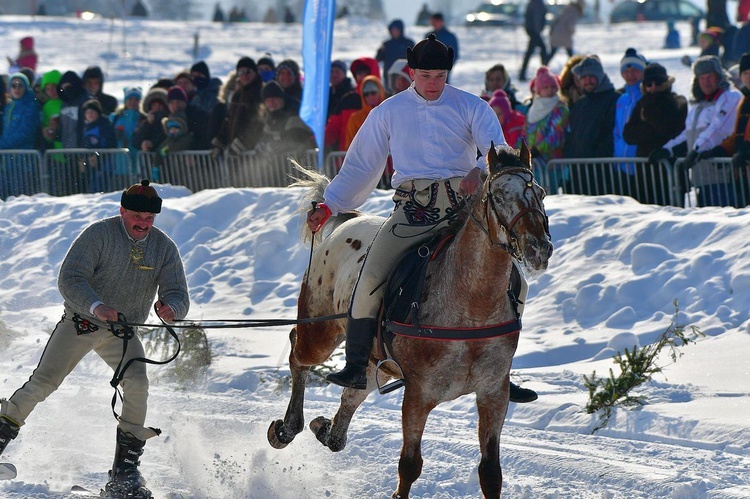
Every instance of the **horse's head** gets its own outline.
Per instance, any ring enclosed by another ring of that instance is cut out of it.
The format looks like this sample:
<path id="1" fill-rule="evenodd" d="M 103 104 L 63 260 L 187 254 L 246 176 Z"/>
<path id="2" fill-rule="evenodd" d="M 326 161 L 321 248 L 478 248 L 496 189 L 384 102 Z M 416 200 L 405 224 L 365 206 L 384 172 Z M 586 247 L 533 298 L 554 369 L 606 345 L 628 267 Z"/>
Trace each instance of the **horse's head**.
<path id="1" fill-rule="evenodd" d="M 520 151 L 503 145 L 496 150 L 493 142 L 488 155 L 489 174 L 484 184 L 480 201 L 475 208 L 476 215 L 485 219 L 481 225 L 486 226 L 491 240 L 495 243 L 505 247 L 517 259 L 521 261 L 532 271 L 545 270 L 553 250 L 549 230 L 548 221 L 543 202 L 545 191 L 534 179 L 531 163 L 531 155 L 524 141 Z"/>

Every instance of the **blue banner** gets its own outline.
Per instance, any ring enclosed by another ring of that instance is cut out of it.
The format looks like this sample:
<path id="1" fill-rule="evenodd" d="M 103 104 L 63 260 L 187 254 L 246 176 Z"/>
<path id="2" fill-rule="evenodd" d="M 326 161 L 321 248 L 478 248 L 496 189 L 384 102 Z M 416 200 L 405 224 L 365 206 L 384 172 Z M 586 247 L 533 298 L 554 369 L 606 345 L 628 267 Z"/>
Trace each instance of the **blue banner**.
<path id="1" fill-rule="evenodd" d="M 318 157 L 319 170 L 323 168 L 324 154 L 324 140 L 330 81 L 330 67 L 333 38 L 333 28 L 335 16 L 335 0 L 306 0 L 302 22 L 303 28 L 302 54 L 305 79 L 300 113 L 300 117 L 314 132 L 319 150 Z"/>

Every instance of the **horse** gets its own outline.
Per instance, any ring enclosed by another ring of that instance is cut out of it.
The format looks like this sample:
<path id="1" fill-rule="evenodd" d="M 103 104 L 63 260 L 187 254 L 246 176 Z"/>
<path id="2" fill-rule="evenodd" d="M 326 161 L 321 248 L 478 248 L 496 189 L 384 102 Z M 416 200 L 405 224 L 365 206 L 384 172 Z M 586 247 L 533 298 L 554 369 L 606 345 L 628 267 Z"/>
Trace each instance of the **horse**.
<path id="1" fill-rule="evenodd" d="M 372 390 L 403 373 L 402 433 L 403 441 L 398 467 L 398 485 L 391 498 L 406 498 L 422 470 L 421 439 L 429 412 L 439 404 L 473 392 L 476 398 L 481 459 L 478 469 L 481 490 L 485 498 L 500 498 L 502 483 L 499 442 L 509 401 L 509 373 L 520 330 L 480 338 L 463 338 L 460 332 L 492 327 L 517 320 L 520 329 L 520 318 L 508 290 L 514 258 L 523 264 L 530 273 L 544 272 L 553 250 L 543 200 L 545 192 L 534 179 L 529 151 L 524 143 L 519 151 L 506 146 L 492 147 L 487 156 L 489 170 L 477 195 L 465 197 L 466 203 L 446 230 L 454 239 L 427 267 L 418 315 L 419 322 L 434 327 L 459 328 L 459 337 L 453 341 L 440 341 L 405 335 L 394 335 L 390 347 L 393 359 L 400 367 L 401 373 L 389 362 L 376 366 L 380 345 L 374 340 L 366 390 L 344 389 L 338 410 L 333 418 L 317 417 L 309 425 L 319 441 L 333 452 L 341 451 L 346 445 L 348 428 L 355 411 Z M 346 320 L 341 318 L 347 310 L 366 250 L 383 222 L 383 217 L 347 211 L 330 218 L 323 227 L 327 236 L 313 234 L 313 238 L 322 238 L 312 254 L 298 298 L 298 321 L 290 334 L 291 397 L 283 420 L 273 421 L 268 430 L 268 442 L 277 450 L 286 447 L 304 427 L 304 391 L 310 367 L 324 363 L 345 338 Z M 307 172 L 308 179 L 294 184 L 308 186 L 305 206 L 311 199 L 320 201 L 329 179 L 315 172 Z M 328 316 L 335 319 L 317 321 L 311 318 Z"/>

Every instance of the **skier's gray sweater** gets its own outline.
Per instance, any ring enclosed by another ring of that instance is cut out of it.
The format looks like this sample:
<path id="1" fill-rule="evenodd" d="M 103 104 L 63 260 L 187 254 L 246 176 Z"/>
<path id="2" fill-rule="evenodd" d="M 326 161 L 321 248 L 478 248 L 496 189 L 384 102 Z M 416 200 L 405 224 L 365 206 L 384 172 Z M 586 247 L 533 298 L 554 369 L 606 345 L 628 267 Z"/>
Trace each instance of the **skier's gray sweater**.
<path id="1" fill-rule="evenodd" d="M 158 291 L 158 299 L 172 308 L 177 319 L 185 318 L 189 308 L 188 290 L 182 263 L 177 246 L 164 232 L 154 226 L 144 239 L 136 241 L 129 237 L 119 215 L 96 222 L 89 226 L 77 237 L 63 261 L 58 279 L 59 289 L 64 299 L 65 310 L 69 318 L 75 313 L 99 326 L 108 327 L 93 315 L 93 310 L 102 303 L 121 312 L 129 322 L 143 323 L 148 316 Z"/>

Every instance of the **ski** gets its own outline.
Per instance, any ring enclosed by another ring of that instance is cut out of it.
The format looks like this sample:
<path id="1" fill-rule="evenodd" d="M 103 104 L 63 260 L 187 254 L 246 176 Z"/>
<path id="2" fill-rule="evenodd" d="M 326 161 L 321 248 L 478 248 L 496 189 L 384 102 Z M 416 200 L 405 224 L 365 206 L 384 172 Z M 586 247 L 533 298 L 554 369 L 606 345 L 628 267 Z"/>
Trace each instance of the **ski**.
<path id="1" fill-rule="evenodd" d="M 0 480 L 7 480 L 16 478 L 17 474 L 16 468 L 13 464 L 7 463 L 0 463 Z"/>
<path id="2" fill-rule="evenodd" d="M 91 491 L 83 487 L 78 485 L 74 485 L 71 489 L 71 494 L 77 497 L 82 497 L 99 498 L 100 494 Z"/>

